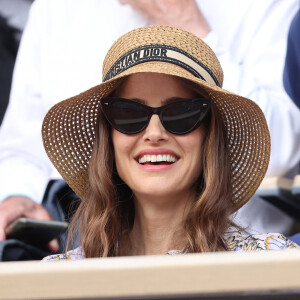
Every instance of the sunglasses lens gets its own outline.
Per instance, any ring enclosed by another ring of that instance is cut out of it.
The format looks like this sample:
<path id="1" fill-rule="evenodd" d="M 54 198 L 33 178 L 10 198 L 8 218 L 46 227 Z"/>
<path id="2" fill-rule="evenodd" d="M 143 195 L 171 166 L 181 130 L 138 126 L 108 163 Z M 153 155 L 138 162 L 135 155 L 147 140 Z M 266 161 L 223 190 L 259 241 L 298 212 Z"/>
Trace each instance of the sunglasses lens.
<path id="1" fill-rule="evenodd" d="M 105 113 L 107 118 L 113 127 L 119 131 L 128 134 L 134 134 L 139 132 L 143 130 L 147 125 L 148 121 L 147 110 L 140 106 L 136 103 L 128 101 L 128 102 L 123 100 L 119 101 L 113 101 L 109 100 L 107 103 L 105 102 L 101 105 Z"/>
<path id="2" fill-rule="evenodd" d="M 198 101 L 190 102 L 192 101 L 184 101 L 172 104 L 168 106 L 163 110 L 162 117 L 165 128 L 172 133 L 177 134 L 185 134 L 190 132 L 196 128 L 200 123 L 200 121 L 204 118 L 205 114 L 204 112 L 203 105 Z"/>

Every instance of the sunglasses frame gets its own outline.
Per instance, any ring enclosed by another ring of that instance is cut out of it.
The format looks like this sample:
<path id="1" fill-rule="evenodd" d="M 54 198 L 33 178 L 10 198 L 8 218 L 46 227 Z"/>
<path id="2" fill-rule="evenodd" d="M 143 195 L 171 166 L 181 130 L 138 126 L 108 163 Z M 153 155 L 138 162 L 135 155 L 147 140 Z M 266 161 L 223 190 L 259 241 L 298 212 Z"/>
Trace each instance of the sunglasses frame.
<path id="1" fill-rule="evenodd" d="M 100 99 L 100 103 L 102 111 L 105 117 L 111 126 L 118 131 L 125 134 L 131 135 L 136 134 L 141 132 L 147 128 L 151 119 L 154 114 L 158 115 L 161 123 L 166 130 L 172 134 L 181 135 L 187 134 L 199 127 L 207 115 L 210 109 L 211 100 L 206 98 L 182 99 L 167 104 L 159 107 L 153 107 L 146 105 L 134 100 L 118 97 L 107 97 Z M 163 113 L 165 109 L 176 104 L 181 103 L 181 102 L 188 103 L 188 102 L 193 103 L 197 102 L 201 104 L 201 108 L 202 112 L 201 112 L 198 120 L 193 127 L 186 131 L 182 132 L 178 132 L 168 129 L 168 125 L 166 125 L 163 119 Z M 119 127 L 114 123 L 110 117 L 109 108 L 110 104 L 120 101 L 127 103 L 126 102 L 143 108 L 143 110 L 147 111 L 147 121 L 144 126 L 140 129 L 136 131 L 132 132 L 128 132 Z"/>

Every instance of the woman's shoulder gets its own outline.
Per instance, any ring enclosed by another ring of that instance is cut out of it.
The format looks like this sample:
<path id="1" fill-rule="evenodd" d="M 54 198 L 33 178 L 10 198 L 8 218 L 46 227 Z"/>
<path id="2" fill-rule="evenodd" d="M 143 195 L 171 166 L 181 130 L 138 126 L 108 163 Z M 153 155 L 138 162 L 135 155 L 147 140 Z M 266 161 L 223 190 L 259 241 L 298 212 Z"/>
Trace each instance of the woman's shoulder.
<path id="1" fill-rule="evenodd" d="M 76 260 L 83 259 L 84 257 L 84 253 L 82 248 L 80 247 L 77 248 L 69 251 L 67 253 L 61 254 L 50 255 L 42 259 L 42 261 L 50 261 L 67 260 Z"/>
<path id="2" fill-rule="evenodd" d="M 258 234 L 251 234 L 244 231 L 235 231 L 228 234 L 225 238 L 225 244 L 229 252 L 230 251 L 249 251 L 272 250 L 280 250 L 290 248 L 299 248 L 299 246 L 293 242 L 283 235 L 278 233 Z"/>

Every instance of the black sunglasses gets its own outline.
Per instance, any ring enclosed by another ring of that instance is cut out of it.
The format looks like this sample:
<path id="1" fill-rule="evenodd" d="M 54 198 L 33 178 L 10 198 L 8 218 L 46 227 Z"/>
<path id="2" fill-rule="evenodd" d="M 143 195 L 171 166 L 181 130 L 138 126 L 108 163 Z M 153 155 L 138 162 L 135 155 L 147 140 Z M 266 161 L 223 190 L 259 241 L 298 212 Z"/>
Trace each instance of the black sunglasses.
<path id="1" fill-rule="evenodd" d="M 122 98 L 108 97 L 100 100 L 102 110 L 106 118 L 113 128 L 125 134 L 136 134 L 146 129 L 153 114 L 157 114 L 164 128 L 172 134 L 181 135 L 189 133 L 199 127 L 201 123 L 204 119 L 208 112 L 210 107 L 210 100 L 202 98 L 178 100 L 160 107 L 151 107 L 132 100 Z"/>

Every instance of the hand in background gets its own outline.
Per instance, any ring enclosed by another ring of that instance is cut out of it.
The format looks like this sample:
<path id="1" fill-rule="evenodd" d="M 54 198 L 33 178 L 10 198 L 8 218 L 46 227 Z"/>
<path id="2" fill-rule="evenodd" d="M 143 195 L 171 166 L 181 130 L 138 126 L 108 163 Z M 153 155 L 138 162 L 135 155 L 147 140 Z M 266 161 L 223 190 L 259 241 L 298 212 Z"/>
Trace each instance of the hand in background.
<path id="1" fill-rule="evenodd" d="M 0 241 L 5 240 L 6 238 L 5 230 L 9 224 L 13 222 L 22 217 L 33 218 L 31 219 L 48 220 L 52 220 L 51 216 L 44 207 L 30 199 L 24 196 L 12 196 L 0 203 Z M 58 241 L 56 239 L 49 242 L 48 247 L 51 252 L 57 252 L 59 249 Z"/>
<path id="2" fill-rule="evenodd" d="M 119 0 L 120 3 L 124 5 L 127 4 L 131 6 L 134 10 L 151 23 L 156 24 L 167 25 L 177 27 L 188 31 L 196 35 L 201 38 L 204 38 L 211 31 L 210 27 L 201 11 L 194 0 L 124 0 Z"/>

